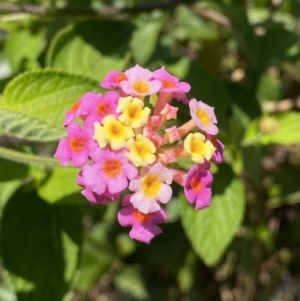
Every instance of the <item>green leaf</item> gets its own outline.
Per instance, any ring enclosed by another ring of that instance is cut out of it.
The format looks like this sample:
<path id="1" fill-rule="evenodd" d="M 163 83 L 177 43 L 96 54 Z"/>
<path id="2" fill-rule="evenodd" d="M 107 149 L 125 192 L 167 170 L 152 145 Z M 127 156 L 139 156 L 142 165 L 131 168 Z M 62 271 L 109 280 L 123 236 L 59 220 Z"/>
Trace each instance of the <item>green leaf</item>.
<path id="1" fill-rule="evenodd" d="M 300 113 L 296 112 L 286 112 L 277 115 L 269 116 L 263 116 L 262 118 L 254 120 L 249 126 L 244 136 L 243 145 L 249 145 L 255 143 L 260 143 L 265 145 L 270 144 L 283 144 L 285 145 L 297 143 L 300 141 Z"/>
<path id="2" fill-rule="evenodd" d="M 79 171 L 76 169 L 71 168 L 55 167 L 51 172 L 51 174 L 45 182 L 38 188 L 38 192 L 39 196 L 48 202 L 53 203 L 65 199 L 64 201 L 68 201 L 84 200 L 78 193 L 81 189 L 79 185 L 76 182 L 76 177 Z"/>
<path id="3" fill-rule="evenodd" d="M 29 70 L 35 68 L 35 69 L 39 67 L 39 64 L 37 60 L 38 56 L 41 52 L 43 47 L 44 30 L 40 30 L 33 32 L 28 28 L 24 28 L 13 31 L 9 34 L 5 44 L 5 54 L 9 62 L 13 72 L 17 72 L 25 69 Z"/>
<path id="4" fill-rule="evenodd" d="M 27 194 L 16 193 L 10 200 L 4 209 L 1 226 L 1 239 L 3 263 L 8 271 L 13 284 L 17 293 L 19 301 L 61 301 L 63 297 L 68 290 L 77 269 L 82 237 L 81 212 L 79 206 L 51 206 L 37 197 L 35 193 Z"/>
<path id="5" fill-rule="evenodd" d="M 14 162 L 10 161 L 0 158 L 0 180 L 1 182 L 8 181 L 12 180 L 17 179 L 23 178 L 28 175 L 28 166 Z"/>
<path id="6" fill-rule="evenodd" d="M 4 182 L 0 182 L 0 211 L 1 213 L 6 203 L 13 194 L 21 185 L 21 181 L 19 180 L 9 180 L 11 181 Z"/>
<path id="7" fill-rule="evenodd" d="M 146 289 L 146 285 L 143 280 L 141 272 L 141 269 L 137 266 L 127 266 L 129 267 L 124 267 L 116 276 L 114 279 L 114 284 L 118 290 L 119 290 L 130 296 L 135 299 L 140 300 L 146 300 L 150 297 L 149 296 Z"/>
<path id="8" fill-rule="evenodd" d="M 109 70 L 122 70 L 127 66 L 129 59 L 128 47 L 134 28 L 132 23 L 125 21 L 97 20 L 86 20 L 76 24 L 65 28 L 59 32 L 52 42 L 47 57 L 47 65 L 59 69 L 72 73 L 88 76 L 100 81 L 104 78 Z"/>
<path id="9" fill-rule="evenodd" d="M 213 193 L 212 203 L 211 207 L 197 211 L 188 203 L 184 196 L 181 197 L 181 215 L 183 226 L 190 241 L 195 251 L 207 265 L 212 266 L 218 262 L 236 232 L 239 225 L 243 217 L 245 203 L 243 189 L 243 185 L 240 179 L 235 176 L 228 165 L 223 164 L 220 168 L 218 173 L 214 176 L 214 180 L 212 189 Z"/>
<path id="10" fill-rule="evenodd" d="M 184 5 L 179 5 L 176 9 L 176 18 L 175 27 L 172 33 L 176 38 L 182 41 L 185 41 L 189 39 L 198 40 L 215 40 L 219 37 L 217 24 L 213 22 L 208 21 L 196 14 L 191 7 Z"/>
<path id="11" fill-rule="evenodd" d="M 144 65 L 148 61 L 155 49 L 161 30 L 162 26 L 164 23 L 164 19 L 161 15 L 160 18 L 142 18 L 140 21 L 139 27 L 134 33 L 133 38 L 131 44 L 131 48 L 133 57 L 138 64 Z"/>
<path id="12" fill-rule="evenodd" d="M 111 237 L 111 231 L 112 229 L 110 225 L 102 220 L 92 227 L 87 234 L 84 241 L 82 253 L 82 261 L 81 272 L 78 280 L 76 284 L 76 288 L 83 290 L 87 290 L 98 281 L 101 276 L 110 268 L 113 263 L 119 261 L 120 259 L 117 255 L 112 246 L 108 241 Z"/>
<path id="13" fill-rule="evenodd" d="M 300 40 L 299 39 L 298 35 L 287 30 L 281 27 L 275 26 L 277 27 L 271 27 L 264 36 L 260 37 L 258 41 L 259 48 L 258 55 L 259 60 L 260 64 L 264 64 L 268 63 L 270 59 L 274 59 L 274 58 L 278 59 L 282 58 L 287 50 Z"/>
<path id="14" fill-rule="evenodd" d="M 14 79 L 8 84 L 0 101 L 0 127 L 3 127 L 5 131 L 17 137 L 35 141 L 49 141 L 56 140 L 65 135 L 65 131 L 62 125 L 65 113 L 71 105 L 81 97 L 85 92 L 99 90 L 98 83 L 86 78 L 54 70 L 46 69 L 26 73 Z"/>

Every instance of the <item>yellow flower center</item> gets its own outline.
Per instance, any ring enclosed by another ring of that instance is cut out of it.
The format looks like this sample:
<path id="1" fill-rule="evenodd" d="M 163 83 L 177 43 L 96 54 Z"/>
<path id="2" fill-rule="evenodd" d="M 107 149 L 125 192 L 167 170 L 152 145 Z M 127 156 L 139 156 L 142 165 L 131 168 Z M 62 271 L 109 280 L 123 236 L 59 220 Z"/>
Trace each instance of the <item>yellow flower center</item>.
<path id="1" fill-rule="evenodd" d="M 136 141 L 135 145 L 136 151 L 136 152 L 142 159 L 146 159 L 149 155 L 150 152 L 149 147 L 144 141 Z"/>
<path id="2" fill-rule="evenodd" d="M 145 195 L 149 197 L 153 197 L 157 195 L 159 192 L 161 188 L 161 182 L 159 178 L 155 175 L 150 175 L 152 174 L 145 176 L 142 181 L 142 191 Z"/>
<path id="3" fill-rule="evenodd" d="M 200 120 L 201 121 L 203 125 L 208 125 L 210 122 L 210 118 L 205 110 L 201 109 L 198 109 L 197 111 L 197 115 Z"/>
<path id="4" fill-rule="evenodd" d="M 106 128 L 105 126 L 107 136 L 111 138 L 109 139 L 119 138 L 125 135 L 125 129 L 123 125 L 120 122 L 116 121 L 112 121 Z"/>
<path id="5" fill-rule="evenodd" d="M 137 119 L 140 119 L 142 114 L 143 110 L 142 108 L 133 103 L 131 103 L 126 110 L 126 112 L 130 120 L 131 119 L 133 121 Z"/>
<path id="6" fill-rule="evenodd" d="M 136 81 L 133 86 L 134 90 L 138 92 L 139 93 L 143 94 L 145 93 L 149 93 L 150 89 L 148 83 L 144 81 Z"/>
<path id="7" fill-rule="evenodd" d="M 198 139 L 194 139 L 192 140 L 191 149 L 191 153 L 198 154 L 196 155 L 201 155 L 205 153 L 206 149 L 204 142 Z"/>

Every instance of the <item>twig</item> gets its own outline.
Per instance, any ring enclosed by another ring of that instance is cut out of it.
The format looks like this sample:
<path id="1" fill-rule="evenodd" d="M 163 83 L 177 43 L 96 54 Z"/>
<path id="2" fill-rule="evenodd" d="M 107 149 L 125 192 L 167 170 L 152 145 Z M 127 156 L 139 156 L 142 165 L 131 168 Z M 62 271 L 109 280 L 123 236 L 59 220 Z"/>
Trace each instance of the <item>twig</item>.
<path id="1" fill-rule="evenodd" d="M 210 19 L 226 27 L 229 27 L 231 24 L 229 19 L 225 16 L 215 11 L 210 9 L 206 9 L 200 8 L 196 6 L 193 6 L 192 9 L 194 13 L 208 19 Z"/>
<path id="2" fill-rule="evenodd" d="M 150 12 L 156 9 L 168 9 L 173 7 L 179 4 L 187 4 L 195 2 L 197 0 L 174 0 L 166 2 L 158 3 L 152 3 L 129 7 L 119 8 L 109 6 L 105 6 L 98 9 L 94 9 L 85 7 L 70 7 L 58 8 L 54 10 L 46 7 L 29 5 L 24 5 L 10 4 L 0 3 L 0 13 L 13 13 L 22 12 L 29 13 L 42 16 L 51 15 L 78 15 L 101 16 L 116 16 L 122 13 L 134 14 L 144 12 Z"/>

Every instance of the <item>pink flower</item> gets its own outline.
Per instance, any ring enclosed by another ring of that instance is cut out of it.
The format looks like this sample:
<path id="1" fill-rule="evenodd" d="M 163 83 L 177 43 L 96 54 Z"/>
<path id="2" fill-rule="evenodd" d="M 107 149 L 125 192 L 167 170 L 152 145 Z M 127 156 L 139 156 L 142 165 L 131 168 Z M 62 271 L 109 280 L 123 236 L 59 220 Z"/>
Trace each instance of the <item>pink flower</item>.
<path id="1" fill-rule="evenodd" d="M 143 130 L 143 134 L 144 136 L 152 141 L 156 148 L 157 149 L 159 149 L 163 143 L 164 142 L 164 138 L 160 136 L 153 130 L 150 127 L 146 126 L 145 126 Z"/>
<path id="2" fill-rule="evenodd" d="M 64 126 L 66 126 L 70 124 L 73 120 L 80 116 L 80 117 L 85 118 L 85 116 L 89 113 L 88 109 L 94 106 L 95 101 L 100 100 L 102 96 L 100 95 L 102 94 L 98 94 L 91 92 L 86 92 L 81 98 L 81 99 L 74 103 L 66 114 L 65 117 L 64 122 Z"/>
<path id="3" fill-rule="evenodd" d="M 103 98 L 99 98 L 96 102 L 90 104 L 89 108 L 88 106 L 89 111 L 89 115 L 86 119 L 87 121 L 92 123 L 97 122 L 101 122 L 104 117 L 108 115 L 113 115 L 117 117 L 118 117 L 116 110 L 118 103 L 119 97 L 120 97 L 118 93 L 114 91 L 108 91 L 104 97 Z"/>
<path id="4" fill-rule="evenodd" d="M 191 168 L 187 174 L 184 188 L 184 192 L 187 199 L 190 204 L 195 204 L 195 208 L 198 210 L 210 206 L 211 198 L 211 184 L 213 180 L 212 175 L 209 170 L 210 164 L 207 160 L 206 162 L 200 165 L 196 165 Z"/>
<path id="5" fill-rule="evenodd" d="M 166 142 L 171 143 L 172 143 L 181 139 L 181 135 L 180 134 L 177 127 L 175 125 L 169 128 L 165 129 L 165 138 Z"/>
<path id="6" fill-rule="evenodd" d="M 204 103 L 200 101 L 198 103 L 196 99 L 191 99 L 189 103 L 190 111 L 190 113 L 194 121 L 199 128 L 205 132 L 212 135 L 216 135 L 218 132 L 218 127 L 214 124 L 218 123 L 214 113 L 214 108 L 209 106 Z"/>
<path id="7" fill-rule="evenodd" d="M 92 142 L 89 136 L 78 124 L 73 123 L 67 126 L 68 138 L 62 138 L 60 141 L 55 154 L 54 153 L 54 157 L 58 159 L 63 166 L 67 166 L 70 161 L 72 161 L 75 167 L 81 167 L 87 162 L 90 150 L 90 146 Z"/>
<path id="8" fill-rule="evenodd" d="M 160 206 L 159 203 L 167 203 L 171 198 L 172 194 L 172 190 L 170 186 L 169 186 L 172 182 L 172 174 L 169 169 L 165 167 L 160 163 L 155 163 L 154 165 L 141 168 L 139 177 L 130 181 L 129 188 L 130 190 L 135 192 L 131 197 L 130 201 L 136 209 L 145 214 L 153 212 L 160 210 Z"/>
<path id="9" fill-rule="evenodd" d="M 84 195 L 89 202 L 94 205 L 106 205 L 108 204 L 108 200 L 113 201 L 113 202 L 118 200 L 120 195 L 120 193 L 111 194 L 107 189 L 100 195 L 99 195 L 91 190 L 86 184 L 85 182 L 81 171 L 78 175 L 76 180 L 77 180 L 78 185 L 79 185 L 85 188 L 81 192 L 81 194 Z"/>
<path id="10" fill-rule="evenodd" d="M 120 210 L 118 214 L 118 221 L 123 227 L 132 226 L 129 236 L 133 239 L 135 239 L 148 244 L 150 243 L 151 239 L 162 232 L 160 228 L 156 225 L 159 223 L 164 223 L 167 218 L 166 212 L 162 209 L 152 213 L 145 214 L 141 212 L 134 208 L 130 202 L 131 195 L 125 195 L 122 201 L 122 206 L 126 206 Z"/>
<path id="11" fill-rule="evenodd" d="M 177 118 L 177 112 L 179 108 L 177 107 L 172 106 L 167 103 L 166 103 L 163 109 L 160 113 L 161 115 L 165 117 L 166 120 L 175 119 Z"/>
<path id="12" fill-rule="evenodd" d="M 169 92 L 180 93 L 185 93 L 189 92 L 191 87 L 188 83 L 184 82 L 179 82 L 179 79 L 173 76 L 165 70 L 164 66 L 159 69 L 154 71 L 153 74 L 153 78 L 156 79 L 160 80 L 162 84 L 161 91 L 171 93 Z"/>
<path id="13" fill-rule="evenodd" d="M 103 81 L 100 84 L 101 87 L 107 89 L 113 89 L 119 87 L 120 87 L 120 82 L 127 80 L 127 76 L 122 72 L 118 71 L 109 71 L 107 75 Z"/>
<path id="14" fill-rule="evenodd" d="M 223 154 L 225 147 L 220 140 L 216 139 L 216 137 L 211 135 L 207 135 L 207 139 L 211 141 L 213 145 L 216 149 L 212 157 L 213 162 L 215 162 L 217 164 L 221 164 L 223 161 Z"/>
<path id="15" fill-rule="evenodd" d="M 180 93 L 180 92 L 178 93 L 173 93 L 172 96 L 183 103 L 183 104 L 187 104 L 189 103 L 189 99 L 187 97 L 185 93 Z"/>
<path id="16" fill-rule="evenodd" d="M 157 93 L 160 89 L 162 84 L 159 80 L 152 79 L 152 72 L 147 69 L 143 68 L 138 65 L 136 65 L 136 66 L 132 68 L 125 71 L 125 75 L 126 75 L 128 80 L 122 81 L 120 84 L 123 91 L 127 94 L 133 96 L 144 96 Z"/>
<path id="17" fill-rule="evenodd" d="M 99 195 L 103 194 L 107 188 L 109 193 L 113 194 L 118 193 L 127 188 L 128 184 L 128 179 L 132 179 L 136 177 L 138 172 L 136 168 L 130 163 L 125 155 L 126 150 L 112 151 L 108 149 L 97 149 L 91 156 L 94 162 L 94 165 L 88 165 L 84 166 L 83 171 L 83 175 L 85 184 L 93 191 Z"/>

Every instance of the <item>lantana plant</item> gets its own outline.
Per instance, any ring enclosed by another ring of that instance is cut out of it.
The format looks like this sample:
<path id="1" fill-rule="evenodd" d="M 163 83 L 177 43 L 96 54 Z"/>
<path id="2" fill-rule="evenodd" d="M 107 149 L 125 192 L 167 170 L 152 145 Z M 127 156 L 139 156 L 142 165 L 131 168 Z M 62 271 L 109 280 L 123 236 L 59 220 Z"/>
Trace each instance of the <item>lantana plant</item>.
<path id="1" fill-rule="evenodd" d="M 186 95 L 190 90 L 190 84 L 181 82 L 163 67 L 153 72 L 138 65 L 124 72 L 110 71 L 99 86 L 108 90 L 105 95 L 88 92 L 71 107 L 65 116 L 64 124 L 67 132 L 67 138 L 62 138 L 54 155 L 64 167 L 72 162 L 74 166 L 82 168 L 77 177 L 77 183 L 83 187 L 82 193 L 91 204 L 105 205 L 122 199 L 121 203 L 122 207 L 118 214 L 118 222 L 125 227 L 131 227 L 129 237 L 147 243 L 162 231 L 157 225 L 167 220 L 167 213 L 162 206 L 172 199 L 172 181 L 182 186 L 187 200 L 197 210 L 210 206 L 212 193 L 211 188 L 213 176 L 210 171 L 211 161 L 217 164 L 222 163 L 224 146 L 216 137 L 218 130 L 214 108 L 194 98 L 189 100 Z M 180 101 L 189 107 L 191 119 L 182 125 L 176 125 L 178 108 L 176 105 Z M 184 157 L 189 157 L 195 164 L 187 171 L 179 168 L 177 162 Z"/>

